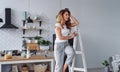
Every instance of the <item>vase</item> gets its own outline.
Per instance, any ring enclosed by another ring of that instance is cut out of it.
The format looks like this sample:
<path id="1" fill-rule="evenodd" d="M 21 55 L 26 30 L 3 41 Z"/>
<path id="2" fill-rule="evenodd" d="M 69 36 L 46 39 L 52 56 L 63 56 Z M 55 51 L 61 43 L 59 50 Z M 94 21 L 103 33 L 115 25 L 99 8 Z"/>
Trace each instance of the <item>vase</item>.
<path id="1" fill-rule="evenodd" d="M 32 43 L 32 40 L 27 40 L 27 43 Z"/>
<path id="2" fill-rule="evenodd" d="M 23 20 L 26 20 L 27 18 L 27 12 L 25 10 L 23 13 Z"/>
<path id="3" fill-rule="evenodd" d="M 105 67 L 104 70 L 104 72 L 110 72 L 110 68 L 109 67 Z"/>
<path id="4" fill-rule="evenodd" d="M 38 40 L 34 40 L 34 43 L 38 43 Z"/>

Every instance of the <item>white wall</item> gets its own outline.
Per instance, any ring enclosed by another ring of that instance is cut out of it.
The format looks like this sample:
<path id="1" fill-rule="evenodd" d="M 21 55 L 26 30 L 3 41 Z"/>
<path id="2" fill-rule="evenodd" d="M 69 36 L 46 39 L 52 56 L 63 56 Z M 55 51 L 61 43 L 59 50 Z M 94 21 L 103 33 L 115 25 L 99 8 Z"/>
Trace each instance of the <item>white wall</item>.
<path id="1" fill-rule="evenodd" d="M 69 0 L 62 0 L 62 8 L 67 7 L 72 11 L 72 14 L 77 17 L 80 23 L 81 33 L 83 41 L 83 44 L 85 51 L 87 63 L 87 67 L 90 68 L 101 67 L 102 65 L 102 61 L 109 58 L 109 57 L 120 53 L 119 49 L 120 37 L 119 29 L 120 25 L 120 20 L 119 22 L 120 16 L 120 0 L 87 0 L 75 0 L 77 1 Z M 79 63 L 78 61 L 77 63 Z"/>
<path id="2" fill-rule="evenodd" d="M 101 64 L 103 60 L 107 59 L 107 58 L 116 54 L 120 54 L 119 48 L 120 48 L 119 44 L 120 42 L 120 35 L 119 31 L 120 23 L 119 18 L 120 20 L 120 8 L 119 10 L 120 6 L 120 0 L 113 0 L 115 1 L 111 0 L 85 0 L 81 2 L 83 3 L 82 6 L 82 10 L 81 10 L 82 12 L 81 17 L 82 17 L 80 21 L 81 21 L 81 30 L 83 41 L 84 48 L 86 49 L 85 54 L 86 52 L 87 66 L 90 67 L 100 67 L 103 65 Z"/>
<path id="3" fill-rule="evenodd" d="M 42 27 L 48 27 L 44 29 L 49 29 L 47 33 L 47 31 L 44 31 L 42 35 L 46 38 L 50 39 L 52 42 L 52 35 L 54 32 L 54 25 L 56 21 L 55 18 L 56 15 L 59 10 L 59 9 L 64 8 L 66 7 L 70 9 L 73 15 L 79 20 L 80 24 L 81 32 L 83 43 L 84 48 L 87 61 L 87 65 L 89 68 L 100 67 L 102 66 L 101 63 L 104 59 L 106 59 L 110 56 L 120 53 L 119 49 L 120 35 L 119 31 L 120 23 L 119 18 L 120 20 L 120 0 L 79 0 L 62 0 L 62 5 L 60 5 L 60 1 L 39 0 L 38 0 L 31 0 L 30 12 L 32 16 L 36 15 L 37 14 L 45 16 L 46 20 L 47 20 L 47 24 L 46 25 Z M 18 1 L 14 0 L 0 0 L 0 17 L 4 18 L 4 8 L 9 7 L 13 9 L 14 11 L 13 17 L 14 17 L 12 21 L 16 26 L 21 27 L 22 25 L 22 12 L 28 10 L 28 0 L 22 0 Z M 19 29 L 14 31 L 12 30 L 0 30 L 0 50 L 3 49 L 8 49 L 13 48 L 11 49 L 19 48 L 17 49 L 21 48 L 21 44 L 22 31 L 23 30 Z M 3 24 L 2 22 L 1 26 Z"/>
<path id="4" fill-rule="evenodd" d="M 4 21 L 5 15 L 5 8 L 8 8 L 6 7 L 13 9 L 11 10 L 12 18 L 12 24 L 13 24 L 19 27 L 20 28 L 16 30 L 8 29 L 0 29 L 0 50 L 13 49 L 21 49 L 22 43 L 22 39 L 23 41 L 22 36 L 23 36 L 21 27 L 23 26 L 22 22 L 23 12 L 25 11 L 29 12 L 32 18 L 34 18 L 34 16 L 39 15 L 41 18 L 42 16 L 42 26 L 43 30 L 41 35 L 44 39 L 48 39 L 48 40 L 52 41 L 52 35 L 54 32 L 53 28 L 54 28 L 53 26 L 56 22 L 56 15 L 60 8 L 60 4 L 59 2 L 61 1 L 56 1 L 40 0 L 34 0 L 36 1 L 30 0 L 30 6 L 29 5 L 29 0 L 22 0 L 18 1 L 14 0 L 0 0 L 0 17 L 3 18 Z M 26 35 L 29 36 L 27 35 L 34 36 L 39 35 L 39 31 L 26 31 Z M 4 23 L 3 21 L 3 23 L 0 24 L 1 27 Z"/>

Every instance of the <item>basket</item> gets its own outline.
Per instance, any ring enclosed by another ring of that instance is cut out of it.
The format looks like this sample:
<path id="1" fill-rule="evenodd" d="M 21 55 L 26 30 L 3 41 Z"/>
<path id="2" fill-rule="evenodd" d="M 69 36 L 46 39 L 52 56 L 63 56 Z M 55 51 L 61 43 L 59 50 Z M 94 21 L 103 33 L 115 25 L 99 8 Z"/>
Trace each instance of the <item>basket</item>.
<path id="1" fill-rule="evenodd" d="M 47 64 L 36 64 L 38 65 L 34 65 L 34 72 L 46 72 L 47 68 Z"/>

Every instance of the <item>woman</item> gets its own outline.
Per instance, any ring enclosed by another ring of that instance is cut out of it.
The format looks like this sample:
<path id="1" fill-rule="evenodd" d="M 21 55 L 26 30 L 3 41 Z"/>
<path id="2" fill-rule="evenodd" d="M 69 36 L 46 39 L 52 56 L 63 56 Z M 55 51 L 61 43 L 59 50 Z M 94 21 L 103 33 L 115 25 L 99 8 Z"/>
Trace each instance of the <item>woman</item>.
<path id="1" fill-rule="evenodd" d="M 76 18 L 70 14 L 70 11 L 66 8 L 61 10 L 60 10 L 57 17 L 57 23 L 55 25 L 55 31 L 56 37 L 54 49 L 54 54 L 56 63 L 55 68 L 55 72 L 65 72 L 68 66 L 69 64 L 70 66 L 70 62 L 71 63 L 74 56 L 74 51 L 72 47 L 68 44 L 68 39 L 72 39 L 73 38 L 77 35 L 74 31 L 70 36 L 69 33 L 72 27 L 77 26 L 78 24 L 78 22 Z M 63 66 L 64 58 L 64 54 L 68 55 L 67 56 L 67 58 L 64 65 Z M 72 19 L 73 23 L 72 24 L 70 19 Z"/>

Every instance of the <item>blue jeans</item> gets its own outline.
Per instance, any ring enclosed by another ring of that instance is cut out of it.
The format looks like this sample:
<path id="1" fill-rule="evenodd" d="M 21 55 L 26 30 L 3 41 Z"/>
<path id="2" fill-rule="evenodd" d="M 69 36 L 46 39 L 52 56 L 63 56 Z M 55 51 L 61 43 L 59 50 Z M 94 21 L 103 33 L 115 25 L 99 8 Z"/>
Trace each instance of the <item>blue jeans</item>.
<path id="1" fill-rule="evenodd" d="M 75 52 L 73 48 L 67 43 L 69 42 L 58 42 L 60 43 L 55 43 L 54 50 L 54 55 L 56 63 L 55 66 L 55 72 L 62 72 L 63 68 L 64 58 L 65 53 L 67 56 L 65 63 L 65 64 L 70 65 L 74 56 Z"/>

